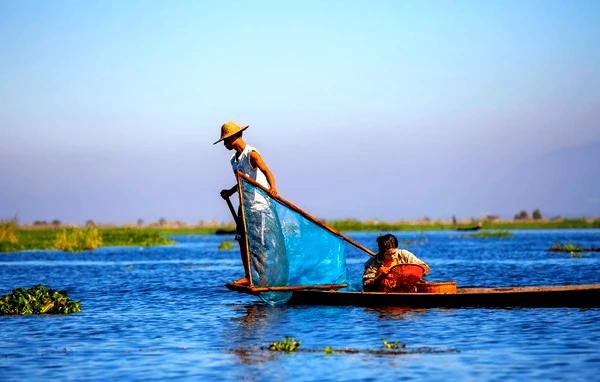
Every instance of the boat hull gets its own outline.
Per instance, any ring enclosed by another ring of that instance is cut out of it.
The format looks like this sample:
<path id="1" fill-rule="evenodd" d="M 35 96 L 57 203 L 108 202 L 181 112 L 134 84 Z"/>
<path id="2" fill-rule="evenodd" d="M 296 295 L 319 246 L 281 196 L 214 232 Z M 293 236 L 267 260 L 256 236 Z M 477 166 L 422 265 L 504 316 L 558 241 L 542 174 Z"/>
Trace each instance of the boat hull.
<path id="1" fill-rule="evenodd" d="M 368 292 L 325 291 L 307 290 L 295 291 L 287 304 L 298 305 L 327 305 L 340 306 L 349 305 L 353 306 L 429 308 L 436 307 L 448 308 L 487 307 L 600 307 L 600 284 L 592 285 L 520 287 L 516 288 L 459 288 L 455 294 L 432 293 L 390 293 Z"/>

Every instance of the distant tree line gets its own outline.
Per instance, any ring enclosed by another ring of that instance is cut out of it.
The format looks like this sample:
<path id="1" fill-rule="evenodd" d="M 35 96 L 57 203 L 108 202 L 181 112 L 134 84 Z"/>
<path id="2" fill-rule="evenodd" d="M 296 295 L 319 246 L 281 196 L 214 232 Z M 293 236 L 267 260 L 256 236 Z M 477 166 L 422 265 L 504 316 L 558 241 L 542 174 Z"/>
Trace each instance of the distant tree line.
<path id="1" fill-rule="evenodd" d="M 45 220 L 35 220 L 33 223 L 34 226 L 48 226 L 46 225 L 61 226 L 62 224 L 61 220 L 55 219 L 49 222 Z"/>
<path id="2" fill-rule="evenodd" d="M 544 217 L 543 216 L 540 210 L 541 209 L 535 209 L 530 216 L 526 210 L 522 210 L 518 212 L 518 213 L 514 215 L 514 220 L 529 220 L 531 219 L 536 220 L 540 220 Z"/>

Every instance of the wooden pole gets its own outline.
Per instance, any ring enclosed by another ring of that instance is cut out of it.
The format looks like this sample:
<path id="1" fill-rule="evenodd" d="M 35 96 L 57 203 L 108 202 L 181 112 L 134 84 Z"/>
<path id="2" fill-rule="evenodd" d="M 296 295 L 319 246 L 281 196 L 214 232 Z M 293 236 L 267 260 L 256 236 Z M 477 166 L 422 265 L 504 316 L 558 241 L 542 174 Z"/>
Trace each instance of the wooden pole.
<path id="1" fill-rule="evenodd" d="M 284 286 L 262 287 L 253 287 L 249 288 L 250 291 L 260 293 L 258 292 L 279 291 L 295 291 L 307 289 L 318 289 L 333 290 L 343 288 L 348 286 L 348 284 L 326 284 L 322 285 L 312 285 L 290 286 Z"/>
<path id="2" fill-rule="evenodd" d="M 372 256 L 376 256 L 376 253 L 345 235 L 326 224 L 320 221 L 315 217 L 302 210 L 291 202 L 278 195 L 277 196 L 269 194 L 269 190 L 238 170 L 237 172 L 238 182 L 238 190 L 240 193 L 241 187 L 241 177 L 243 179 L 252 185 L 268 193 L 270 197 L 293 210 L 312 222 L 325 229 Z"/>
<path id="3" fill-rule="evenodd" d="M 239 226 L 240 224 L 240 220 L 239 222 L 240 217 L 238 216 L 232 203 L 229 197 L 226 197 L 224 198 L 232 215 L 236 224 L 236 226 Z"/>
<path id="4" fill-rule="evenodd" d="M 331 290 L 335 290 L 347 287 L 349 284 L 337 284 L 315 285 L 284 286 L 260 287 L 253 287 L 232 283 L 228 283 L 224 285 L 231 290 L 239 291 L 244 293 L 255 294 L 263 292 L 276 291 L 296 291 L 308 289 Z"/>
<path id="5" fill-rule="evenodd" d="M 244 236 L 246 253 L 241 255 L 245 255 L 247 260 L 249 286 L 253 288 L 252 271 L 252 267 L 250 257 L 249 242 L 248 237 L 246 217 L 245 212 L 243 200 L 243 192 L 241 182 L 240 175 L 244 175 L 239 171 L 236 172 L 237 180 L 238 192 L 242 223 L 244 232 Z"/>

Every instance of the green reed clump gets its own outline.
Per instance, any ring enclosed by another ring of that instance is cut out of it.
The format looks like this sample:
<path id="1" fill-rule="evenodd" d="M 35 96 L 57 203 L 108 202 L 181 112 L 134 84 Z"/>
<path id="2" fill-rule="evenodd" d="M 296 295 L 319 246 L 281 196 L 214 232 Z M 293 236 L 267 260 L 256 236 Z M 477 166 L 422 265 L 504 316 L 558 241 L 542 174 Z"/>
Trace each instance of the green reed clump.
<path id="1" fill-rule="evenodd" d="M 13 221 L 0 221 L 0 242 L 5 242 L 13 244 L 18 243 L 18 239 L 16 235 L 16 223 Z"/>
<path id="2" fill-rule="evenodd" d="M 580 252 L 584 250 L 585 249 L 572 243 L 563 244 L 559 242 L 558 242 L 554 244 L 553 244 L 549 250 L 549 251 L 556 252 Z"/>
<path id="3" fill-rule="evenodd" d="M 18 315 L 41 314 L 68 314 L 82 311 L 81 310 L 80 302 L 69 299 L 66 291 L 57 291 L 42 285 L 37 285 L 29 289 L 19 288 L 13 290 L 11 294 L 4 295 L 0 299 L 0 315 Z"/>
<path id="4" fill-rule="evenodd" d="M 89 227 L 84 229 L 76 228 L 69 228 L 58 231 L 54 245 L 54 248 L 68 252 L 75 252 L 87 250 L 93 250 L 102 245 L 102 239 L 97 228 Z"/>
<path id="5" fill-rule="evenodd" d="M 513 233 L 509 231 L 483 231 L 475 233 L 462 236 L 464 237 L 469 238 L 508 238 L 513 236 Z"/>
<path id="6" fill-rule="evenodd" d="M 231 250 L 235 248 L 234 243 L 230 240 L 225 240 L 221 242 L 218 247 L 218 250 Z"/>
<path id="7" fill-rule="evenodd" d="M 102 237 L 104 246 L 147 246 L 168 245 L 173 244 L 176 242 L 166 237 L 161 236 L 161 234 L 158 230 L 141 228 L 120 228 L 106 228 L 100 230 Z"/>
<path id="8" fill-rule="evenodd" d="M 399 342 L 400 341 L 389 342 L 388 340 L 384 338 L 382 341 L 386 349 L 395 350 L 395 349 L 404 348 L 406 345 Z"/>
<path id="9" fill-rule="evenodd" d="M 18 245 L 18 239 L 16 233 L 16 222 L 12 221 L 6 221 L 0 220 L 0 252 L 7 250 L 14 247 Z"/>
<path id="10" fill-rule="evenodd" d="M 301 345 L 301 341 L 297 341 L 292 337 L 286 336 L 283 340 L 277 341 L 270 344 L 269 349 L 270 351 L 287 352 L 296 352 Z"/>

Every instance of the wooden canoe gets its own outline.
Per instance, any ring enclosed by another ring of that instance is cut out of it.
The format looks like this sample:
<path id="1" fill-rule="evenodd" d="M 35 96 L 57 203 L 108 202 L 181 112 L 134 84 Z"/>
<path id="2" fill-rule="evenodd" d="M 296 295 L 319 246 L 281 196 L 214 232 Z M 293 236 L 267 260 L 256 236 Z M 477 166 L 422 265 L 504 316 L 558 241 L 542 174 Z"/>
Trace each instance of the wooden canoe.
<path id="1" fill-rule="evenodd" d="M 458 288 L 456 294 L 433 293 L 391 293 L 371 292 L 317 291 L 310 290 L 296 291 L 287 304 L 321 305 L 391 306 L 406 307 L 504 307 L 600 307 L 600 284 L 593 285 L 516 287 L 510 288 Z"/>
<path id="2" fill-rule="evenodd" d="M 393 307 L 428 308 L 438 307 L 449 308 L 476 307 L 600 307 L 600 283 L 590 285 L 540 286 L 497 288 L 482 288 L 466 287 L 458 288 L 456 293 L 393 293 L 371 292 L 357 292 L 326 290 L 296 290 L 287 304 L 296 305 L 366 306 L 377 307 Z M 232 288 L 228 283 L 227 288 L 241 292 L 250 293 L 242 287 Z"/>

